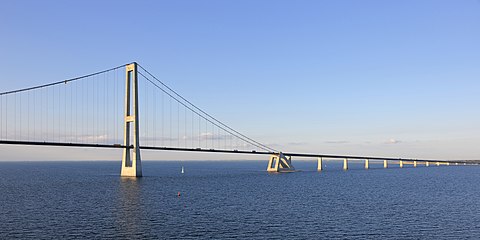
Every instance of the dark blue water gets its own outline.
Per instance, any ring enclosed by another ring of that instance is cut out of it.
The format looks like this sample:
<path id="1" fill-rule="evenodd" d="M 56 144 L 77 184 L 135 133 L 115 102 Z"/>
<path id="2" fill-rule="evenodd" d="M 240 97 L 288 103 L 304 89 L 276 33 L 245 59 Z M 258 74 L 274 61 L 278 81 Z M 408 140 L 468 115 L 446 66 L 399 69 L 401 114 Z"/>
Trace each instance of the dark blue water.
<path id="1" fill-rule="evenodd" d="M 226 239 L 230 238 L 253 239 L 336 239 L 480 239 L 480 167 L 465 166 L 376 169 L 364 170 L 358 165 L 344 173 L 339 164 L 327 163 L 326 171 L 319 173 L 313 171 L 316 167 L 314 162 L 294 162 L 296 167 L 305 171 L 286 174 L 269 174 L 264 171 L 267 161 L 223 162 L 152 162 L 144 161 L 144 178 L 132 179 L 118 177 L 121 162 L 0 162 L 0 239 L 45 239 L 100 238 L 133 239 L 143 238 L 158 239 Z M 179 174 L 182 163 L 185 167 L 186 174 Z"/>

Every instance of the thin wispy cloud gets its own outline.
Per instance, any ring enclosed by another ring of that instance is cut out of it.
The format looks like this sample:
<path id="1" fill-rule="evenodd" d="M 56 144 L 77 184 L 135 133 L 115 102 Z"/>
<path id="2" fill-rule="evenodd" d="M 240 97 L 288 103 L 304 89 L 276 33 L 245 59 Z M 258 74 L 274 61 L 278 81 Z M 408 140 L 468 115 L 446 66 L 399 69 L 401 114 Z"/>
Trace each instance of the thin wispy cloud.
<path id="1" fill-rule="evenodd" d="M 309 144 L 306 142 L 290 142 L 286 144 L 289 144 L 287 145 L 294 146 L 304 146 Z"/>
<path id="2" fill-rule="evenodd" d="M 391 138 L 393 139 L 390 139 L 384 143 L 388 144 L 398 144 L 402 142 L 402 141 L 395 139 Z"/>
<path id="3" fill-rule="evenodd" d="M 270 143 L 266 142 L 268 143 L 264 143 L 265 145 L 273 148 L 277 148 L 284 147 L 284 145 L 277 143 Z"/>
<path id="4" fill-rule="evenodd" d="M 350 142 L 348 141 L 340 140 L 338 141 L 325 141 L 325 143 L 330 144 L 346 144 Z"/>
<path id="5" fill-rule="evenodd" d="M 206 140 L 223 140 L 233 138 L 235 138 L 230 135 L 222 135 L 214 134 L 210 132 L 200 133 L 200 138 Z"/>

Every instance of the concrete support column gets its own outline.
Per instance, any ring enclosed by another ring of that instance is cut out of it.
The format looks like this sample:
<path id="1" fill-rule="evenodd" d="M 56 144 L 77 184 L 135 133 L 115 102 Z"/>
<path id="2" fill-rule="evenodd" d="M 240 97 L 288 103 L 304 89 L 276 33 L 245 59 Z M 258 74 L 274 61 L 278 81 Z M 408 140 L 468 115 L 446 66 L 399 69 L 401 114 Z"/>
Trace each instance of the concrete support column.
<path id="1" fill-rule="evenodd" d="M 427 161 L 425 164 L 426 168 L 427 167 L 429 166 L 429 162 Z"/>
<path id="2" fill-rule="evenodd" d="M 384 168 L 388 168 L 388 161 L 386 160 L 384 160 Z"/>
<path id="3" fill-rule="evenodd" d="M 317 171 L 322 171 L 323 169 L 323 160 L 320 156 L 317 160 Z"/>
<path id="4" fill-rule="evenodd" d="M 399 162 L 399 167 L 402 168 L 403 168 L 403 161 L 401 159 Z"/>
<path id="5" fill-rule="evenodd" d="M 365 162 L 365 169 L 369 169 L 369 159 L 366 159 Z"/>
<path id="6" fill-rule="evenodd" d="M 283 155 L 284 154 L 280 152 L 279 154 L 275 154 L 271 155 L 268 163 L 267 170 L 269 172 L 290 172 L 295 171 L 295 169 L 292 164 L 291 161 L 291 156 L 287 156 Z"/>
<path id="7" fill-rule="evenodd" d="M 267 167 L 267 171 L 270 172 L 278 172 L 280 160 L 278 159 L 280 158 L 279 155 L 271 155 L 269 159 L 269 161 Z"/>
<path id="8" fill-rule="evenodd" d="M 344 160 L 343 166 L 343 170 L 348 170 L 348 160 L 346 157 Z"/>
<path id="9" fill-rule="evenodd" d="M 413 163 L 414 167 L 417 167 L 417 161 L 414 161 Z"/>

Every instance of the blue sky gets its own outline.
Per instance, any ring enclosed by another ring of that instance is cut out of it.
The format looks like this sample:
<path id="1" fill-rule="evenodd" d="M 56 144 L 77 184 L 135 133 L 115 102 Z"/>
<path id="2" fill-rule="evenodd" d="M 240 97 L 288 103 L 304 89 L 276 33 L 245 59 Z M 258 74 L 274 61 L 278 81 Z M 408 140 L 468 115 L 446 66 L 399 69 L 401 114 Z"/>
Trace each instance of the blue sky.
<path id="1" fill-rule="evenodd" d="M 192 102 L 246 135 L 282 150 L 336 154 L 360 154 L 422 158 L 464 158 L 479 159 L 480 114 L 477 107 L 480 99 L 480 2 L 475 0 L 445 1 L 210 1 L 4 1 L 0 10 L 0 63 L 2 71 L 0 92 L 8 90 L 65 79 L 133 61 L 137 61 Z M 167 155 L 150 158 L 175 158 L 180 155 Z M 203 158 L 197 156 L 181 155 L 180 158 Z M 106 159 L 114 156 L 102 152 Z"/>

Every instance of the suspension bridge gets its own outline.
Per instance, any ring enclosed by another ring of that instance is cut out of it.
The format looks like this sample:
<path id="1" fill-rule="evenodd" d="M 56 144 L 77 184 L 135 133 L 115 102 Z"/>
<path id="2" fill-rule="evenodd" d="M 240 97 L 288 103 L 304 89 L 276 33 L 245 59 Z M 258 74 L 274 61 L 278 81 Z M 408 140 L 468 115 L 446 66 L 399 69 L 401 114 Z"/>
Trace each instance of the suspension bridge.
<path id="1" fill-rule="evenodd" d="M 363 156 L 333 155 L 283 152 L 261 143 L 239 132 L 201 109 L 172 89 L 139 64 L 134 62 L 109 69 L 78 77 L 37 86 L 0 93 L 0 144 L 17 145 L 105 148 L 117 148 L 123 150 L 121 176 L 142 177 L 141 150 L 176 151 L 268 155 L 267 172 L 290 172 L 295 170 L 292 164 L 292 157 L 317 158 L 317 170 L 322 171 L 324 167 L 324 159 L 343 159 L 343 169 L 347 171 L 349 160 L 365 161 L 365 168 L 369 169 L 371 161 L 383 163 L 383 167 L 387 168 L 391 164 L 397 164 L 401 167 L 410 164 L 416 167 L 421 164 L 425 166 L 436 165 L 467 165 L 478 164 L 478 161 L 464 160 L 412 159 Z"/>

